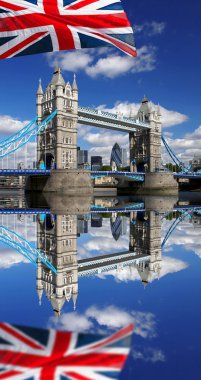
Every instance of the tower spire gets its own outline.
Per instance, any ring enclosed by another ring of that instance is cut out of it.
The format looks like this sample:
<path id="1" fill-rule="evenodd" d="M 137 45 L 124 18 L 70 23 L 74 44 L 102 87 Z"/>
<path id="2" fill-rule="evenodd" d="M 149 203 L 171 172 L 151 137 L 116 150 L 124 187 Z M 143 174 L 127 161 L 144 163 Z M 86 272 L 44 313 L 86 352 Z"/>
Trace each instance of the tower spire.
<path id="1" fill-rule="evenodd" d="M 72 90 L 74 91 L 78 91 L 78 89 L 76 79 L 76 75 L 74 72 L 74 78 L 72 86 Z"/>
<path id="2" fill-rule="evenodd" d="M 43 92 L 41 79 L 39 79 L 39 84 L 37 92 L 37 95 L 43 95 Z"/>

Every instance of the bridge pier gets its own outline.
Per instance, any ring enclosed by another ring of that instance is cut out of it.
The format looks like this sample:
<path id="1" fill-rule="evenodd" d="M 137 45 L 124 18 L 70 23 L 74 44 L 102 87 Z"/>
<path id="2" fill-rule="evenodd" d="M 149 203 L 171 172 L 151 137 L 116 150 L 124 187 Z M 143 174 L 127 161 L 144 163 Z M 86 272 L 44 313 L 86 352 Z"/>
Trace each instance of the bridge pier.
<path id="1" fill-rule="evenodd" d="M 50 176 L 30 176 L 27 180 L 25 189 L 26 191 L 35 192 L 54 193 L 63 194 L 71 196 L 92 196 L 93 194 L 92 180 L 91 179 L 90 171 L 85 170 L 71 169 L 59 169 L 55 170 L 52 170 Z"/>

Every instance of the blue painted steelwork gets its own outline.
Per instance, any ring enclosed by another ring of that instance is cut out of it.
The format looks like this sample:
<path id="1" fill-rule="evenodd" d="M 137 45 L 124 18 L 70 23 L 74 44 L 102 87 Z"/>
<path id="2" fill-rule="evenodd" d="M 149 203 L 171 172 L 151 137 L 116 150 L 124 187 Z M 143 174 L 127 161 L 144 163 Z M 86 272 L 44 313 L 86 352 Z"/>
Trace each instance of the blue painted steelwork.
<path id="1" fill-rule="evenodd" d="M 182 211 L 181 215 L 176 219 L 174 221 L 170 227 L 164 238 L 162 243 L 161 246 L 163 248 L 167 241 L 174 231 L 178 225 L 179 224 L 188 217 L 190 218 L 192 217 L 190 212 L 188 211 Z"/>
<path id="2" fill-rule="evenodd" d="M 31 129 L 33 125 L 35 125 L 37 121 L 37 117 L 36 117 L 26 126 L 19 131 L 5 139 L 1 141 L 0 142 L 0 149 L 5 146 L 9 145 L 11 143 L 16 141 L 20 138 L 21 138 Z"/>
<path id="3" fill-rule="evenodd" d="M 12 214 L 21 215 L 39 215 L 43 214 L 48 215 L 52 212 L 51 211 L 50 209 L 37 208 L 39 209 L 33 208 L 34 209 L 17 208 L 0 208 L 0 215 L 14 215 Z"/>
<path id="4" fill-rule="evenodd" d="M 195 179 L 201 179 L 201 173 L 194 172 L 194 173 L 192 172 L 188 172 L 190 173 L 174 173 L 174 177 L 177 178 Z"/>
<path id="5" fill-rule="evenodd" d="M 32 263 L 37 266 L 37 265 L 36 261 L 39 260 L 44 263 L 47 267 L 55 273 L 57 273 L 56 269 L 54 267 L 50 262 L 45 255 L 44 255 L 37 249 L 25 239 L 16 233 L 5 227 L 5 226 L 1 225 L 0 228 L 0 241 L 5 244 L 15 249 L 16 250 L 25 257 Z"/>
<path id="6" fill-rule="evenodd" d="M 51 174 L 51 172 L 50 170 L 36 169 L 0 169 L 0 176 L 36 176 L 40 175 L 45 176 L 47 176 Z"/>
<path id="7" fill-rule="evenodd" d="M 168 153 L 172 159 L 173 161 L 176 165 L 178 167 L 183 171 L 181 172 L 186 172 L 190 171 L 190 170 L 192 166 L 192 165 L 188 167 L 185 166 L 184 163 L 181 162 L 173 151 L 168 144 L 163 135 L 161 138 L 164 145 Z"/>
<path id="8" fill-rule="evenodd" d="M 137 203 L 130 205 L 129 205 L 125 207 L 105 207 L 93 205 L 91 207 L 91 212 L 94 213 L 103 213 L 107 212 L 112 213 L 112 212 L 121 213 L 126 213 L 134 211 L 144 211 L 144 203 L 142 202 L 138 203 Z"/>
<path id="9" fill-rule="evenodd" d="M 134 179 L 132 180 L 142 182 L 144 181 L 145 173 L 129 172 L 110 171 L 109 171 L 91 171 L 91 175 L 92 179 L 100 178 L 105 177 L 124 177 Z"/>
<path id="10" fill-rule="evenodd" d="M 22 129 L 17 133 L 11 136 L 7 139 L 2 141 L 0 144 L 0 159 L 2 159 L 7 156 L 8 156 L 16 151 L 34 139 L 39 133 L 43 131 L 56 115 L 57 114 L 57 110 L 56 110 L 38 125 L 35 119 L 25 127 Z"/>

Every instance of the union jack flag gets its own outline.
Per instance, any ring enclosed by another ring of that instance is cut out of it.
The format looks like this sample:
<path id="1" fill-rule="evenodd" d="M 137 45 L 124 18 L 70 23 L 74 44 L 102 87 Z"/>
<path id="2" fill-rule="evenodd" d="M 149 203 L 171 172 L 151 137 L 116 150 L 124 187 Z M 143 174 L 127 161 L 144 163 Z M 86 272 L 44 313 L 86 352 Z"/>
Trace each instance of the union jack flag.
<path id="1" fill-rule="evenodd" d="M 0 0 L 0 59 L 15 57 L 25 55 L 55 51 L 106 46 L 109 44 L 115 46 L 131 56 L 136 56 L 136 50 L 134 40 L 133 31 L 121 4 L 121 0 L 17 0 L 13 1 L 7 0 Z"/>
<path id="2" fill-rule="evenodd" d="M 115 333 L 109 337 L 103 337 L 84 334 L 80 334 L 50 330 L 36 329 L 24 327 L 19 327 L 3 323 L 0 323 L 0 379 L 23 380 L 110 380 L 117 379 L 124 365 L 129 352 L 129 348 L 131 341 L 131 336 L 134 326 L 130 325 Z"/>

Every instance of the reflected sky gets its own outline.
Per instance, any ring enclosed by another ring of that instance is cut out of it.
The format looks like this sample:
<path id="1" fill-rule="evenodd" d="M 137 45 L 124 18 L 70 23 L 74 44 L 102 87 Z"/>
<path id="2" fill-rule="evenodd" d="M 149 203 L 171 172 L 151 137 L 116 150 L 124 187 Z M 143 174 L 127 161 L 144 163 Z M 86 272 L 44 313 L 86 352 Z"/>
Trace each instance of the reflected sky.
<path id="1" fill-rule="evenodd" d="M 16 324 L 40 327 L 51 327 L 84 332 L 109 333 L 130 323 L 136 323 L 131 354 L 120 379 L 169 379 L 173 376 L 178 379 L 197 378 L 199 366 L 201 332 L 200 327 L 201 308 L 199 298 L 201 287 L 200 273 L 201 267 L 201 243 L 200 239 L 201 225 L 201 215 L 196 212 L 187 212 L 170 235 L 161 250 L 161 244 L 173 224 L 181 216 L 181 212 L 166 212 L 151 211 L 126 213 L 105 213 L 82 215 L 54 215 L 48 218 L 43 215 L 0 215 L 0 223 L 25 238 L 39 249 L 46 254 L 59 273 L 56 280 L 44 264 L 39 264 L 38 270 L 24 257 L 1 242 L 0 273 L 0 320 Z M 64 257 L 70 257 L 69 261 Z"/>

